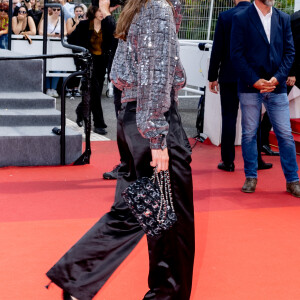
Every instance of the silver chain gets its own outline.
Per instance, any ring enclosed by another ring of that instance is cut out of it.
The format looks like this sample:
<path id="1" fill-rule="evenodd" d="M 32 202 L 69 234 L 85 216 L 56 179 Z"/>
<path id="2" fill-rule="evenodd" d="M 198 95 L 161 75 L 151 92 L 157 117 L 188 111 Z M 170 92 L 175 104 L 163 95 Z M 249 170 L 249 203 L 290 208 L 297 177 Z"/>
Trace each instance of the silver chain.
<path id="1" fill-rule="evenodd" d="M 164 171 L 162 171 L 158 173 L 155 168 L 152 178 L 155 183 L 155 179 L 156 180 L 160 190 L 160 194 L 161 198 L 158 215 L 157 216 L 157 220 L 160 224 L 164 222 L 166 220 L 167 216 L 168 207 L 170 206 L 173 212 L 175 213 L 173 202 L 171 187 L 170 180 L 169 172 L 168 170 Z"/>

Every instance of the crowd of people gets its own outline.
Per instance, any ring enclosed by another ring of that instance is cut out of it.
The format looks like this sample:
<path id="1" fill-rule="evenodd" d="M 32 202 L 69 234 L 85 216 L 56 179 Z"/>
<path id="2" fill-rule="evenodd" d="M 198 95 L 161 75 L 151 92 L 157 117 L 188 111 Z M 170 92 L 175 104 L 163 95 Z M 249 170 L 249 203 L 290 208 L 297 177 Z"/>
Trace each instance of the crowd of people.
<path id="1" fill-rule="evenodd" d="M 43 35 L 44 25 L 43 27 L 44 19 L 44 0 L 13 0 L 12 13 L 13 14 L 12 21 L 12 33 L 18 35 L 24 35 L 25 39 L 31 40 L 30 36 L 39 35 Z M 87 7 L 83 4 L 77 5 L 71 4 L 65 0 L 55 0 L 48 3 L 58 3 L 62 5 L 64 12 L 64 35 L 69 35 L 73 32 L 80 21 L 86 19 Z M 8 16 L 9 8 L 9 0 L 3 0 L 0 4 L 0 49 L 8 49 L 8 24 L 9 20 Z M 60 6 L 56 7 L 48 7 L 48 20 L 47 35 L 50 37 L 61 37 L 61 27 Z M 57 87 L 59 79 L 59 77 L 48 77 L 46 84 L 47 90 L 46 92 L 49 96 L 58 97 Z M 78 90 L 78 86 L 73 86 L 67 96 L 81 96 Z"/>

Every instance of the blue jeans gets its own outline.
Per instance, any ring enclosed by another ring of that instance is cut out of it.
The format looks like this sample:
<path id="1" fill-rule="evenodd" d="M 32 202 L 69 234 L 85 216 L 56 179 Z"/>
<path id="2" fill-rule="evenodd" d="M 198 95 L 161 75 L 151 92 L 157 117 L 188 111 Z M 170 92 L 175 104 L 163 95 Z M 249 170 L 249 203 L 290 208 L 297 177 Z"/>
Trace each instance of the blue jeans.
<path id="1" fill-rule="evenodd" d="M 0 36 L 0 49 L 8 49 L 8 34 L 4 34 Z"/>
<path id="2" fill-rule="evenodd" d="M 264 93 L 240 93 L 239 96 L 242 115 L 242 151 L 244 162 L 244 171 L 247 178 L 257 178 L 257 169 L 258 165 L 257 160 L 257 131 L 259 124 L 262 103 L 263 103 L 267 111 L 277 139 L 280 153 L 280 159 L 282 168 L 287 182 L 294 182 L 299 180 L 298 173 L 297 175 L 298 168 L 296 160 L 296 154 L 295 143 L 291 132 L 289 106 L 289 102 L 286 94 Z"/>

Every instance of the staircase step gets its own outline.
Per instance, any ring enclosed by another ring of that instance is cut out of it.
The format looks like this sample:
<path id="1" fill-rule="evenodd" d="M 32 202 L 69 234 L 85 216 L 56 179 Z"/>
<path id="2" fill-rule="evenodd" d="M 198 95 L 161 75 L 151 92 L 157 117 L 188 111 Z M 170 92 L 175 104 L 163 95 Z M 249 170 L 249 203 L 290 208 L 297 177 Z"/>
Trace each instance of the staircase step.
<path id="1" fill-rule="evenodd" d="M 49 96 L 41 92 L 28 92 L 24 93 L 6 92 L 2 92 L 4 93 L 0 93 L 0 109 L 20 109 L 18 108 L 27 109 L 32 108 L 36 109 L 45 108 L 55 108 L 55 98 Z"/>
<path id="2" fill-rule="evenodd" d="M 56 126 L 60 124 L 60 115 L 61 115 L 60 111 L 53 109 L 4 109 L 6 110 L 0 109 L 0 135 L 2 135 L 2 126 L 45 126 L 50 125 Z"/>
<path id="3" fill-rule="evenodd" d="M 60 165 L 60 136 L 56 135 L 52 133 L 52 126 L 41 126 L 37 127 L 29 126 L 23 127 L 2 127 L 0 128 L 2 132 L 0 138 L 0 167 L 9 166 L 35 166 L 56 165 Z M 70 164 L 79 158 L 82 153 L 82 135 L 79 133 L 69 128 L 66 128 L 66 163 Z"/>
<path id="4" fill-rule="evenodd" d="M 298 118 L 293 119 L 289 120 L 291 121 L 291 124 L 292 132 L 300 134 L 300 119 Z"/>
<path id="5" fill-rule="evenodd" d="M 19 91 L 20 93 L 27 92 L 37 91 L 42 92 L 42 80 L 43 60 L 29 60 L 19 60 L 15 61 L 11 60 L 6 60 L 0 61 L 0 88 L 1 92 L 9 92 L 13 89 L 15 91 Z M 22 54 L 5 50 L 0 49 L 0 57 L 11 56 L 22 56 Z"/>
<path id="6" fill-rule="evenodd" d="M 296 152 L 299 156 L 300 154 L 300 134 L 294 133 L 292 133 L 295 143 L 296 148 Z M 272 130 L 269 134 L 269 141 L 271 146 L 278 148 L 278 142 L 276 138 L 275 134 Z"/>

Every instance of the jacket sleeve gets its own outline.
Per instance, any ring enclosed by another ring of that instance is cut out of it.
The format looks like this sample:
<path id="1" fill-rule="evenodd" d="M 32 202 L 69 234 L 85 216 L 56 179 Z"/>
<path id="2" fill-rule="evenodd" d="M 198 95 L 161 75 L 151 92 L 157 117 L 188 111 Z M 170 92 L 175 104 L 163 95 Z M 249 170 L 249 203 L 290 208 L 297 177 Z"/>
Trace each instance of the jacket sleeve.
<path id="1" fill-rule="evenodd" d="M 283 44 L 284 46 L 283 51 L 283 55 L 280 66 L 274 75 L 274 77 L 278 80 L 279 84 L 285 84 L 285 82 L 289 74 L 289 73 L 294 61 L 295 52 L 293 38 L 290 21 L 290 16 L 287 16 L 286 21 L 285 19 L 284 38 Z"/>
<path id="2" fill-rule="evenodd" d="M 113 44 L 114 34 L 116 27 L 116 25 L 115 20 L 113 16 L 109 15 L 101 21 L 101 25 L 103 34 L 103 38 L 104 42 L 107 46 L 108 49 L 110 49 L 112 44 Z"/>
<path id="3" fill-rule="evenodd" d="M 218 78 L 219 69 L 221 61 L 222 55 L 223 50 L 224 52 L 224 34 L 223 25 L 222 14 L 220 14 L 217 23 L 214 38 L 209 67 L 208 76 L 208 80 L 211 82 L 216 81 Z"/>
<path id="4" fill-rule="evenodd" d="M 139 131 L 143 137 L 150 139 L 150 145 L 151 149 L 160 149 L 166 147 L 166 137 L 169 127 L 168 123 L 165 118 L 164 113 L 169 110 L 171 102 L 171 92 L 177 66 L 179 62 L 178 44 L 176 31 L 176 27 L 172 10 L 169 5 L 154 5 L 148 8 L 149 12 L 145 19 L 144 26 L 141 26 L 138 30 L 137 49 L 137 75 L 137 126 Z"/>
<path id="5" fill-rule="evenodd" d="M 245 39 L 247 39 L 247 37 L 243 31 L 243 25 L 241 21 L 238 17 L 240 15 L 236 14 L 233 17 L 231 34 L 230 47 L 230 54 L 232 63 L 234 66 L 238 76 L 242 81 L 251 86 L 260 79 L 259 77 L 253 69 L 248 63 L 246 59 L 244 54 L 246 45 Z"/>

